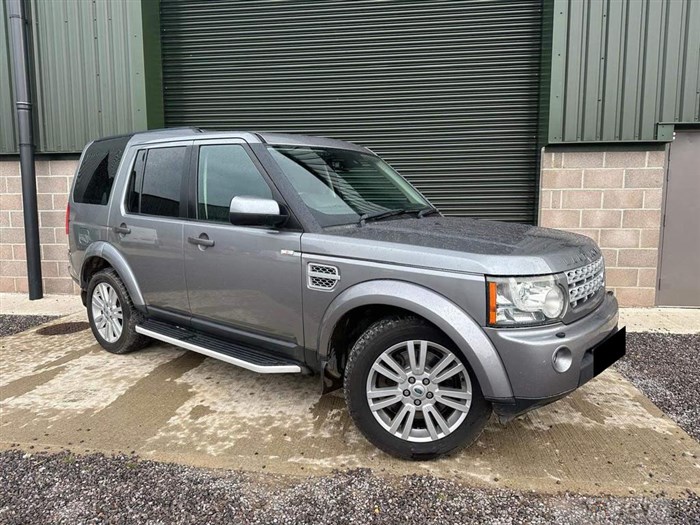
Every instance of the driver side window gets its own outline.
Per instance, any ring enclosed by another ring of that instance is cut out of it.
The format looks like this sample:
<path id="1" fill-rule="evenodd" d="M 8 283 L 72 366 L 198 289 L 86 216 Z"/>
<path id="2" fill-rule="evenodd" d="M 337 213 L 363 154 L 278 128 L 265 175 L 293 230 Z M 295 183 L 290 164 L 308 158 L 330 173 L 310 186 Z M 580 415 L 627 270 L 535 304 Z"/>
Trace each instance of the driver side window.
<path id="1" fill-rule="evenodd" d="M 198 196 L 197 217 L 201 220 L 229 223 L 229 207 L 231 200 L 234 196 L 251 196 L 272 199 L 272 193 L 265 180 L 252 161 L 243 146 L 227 144 L 225 145 L 208 145 L 199 147 L 198 174 Z"/>

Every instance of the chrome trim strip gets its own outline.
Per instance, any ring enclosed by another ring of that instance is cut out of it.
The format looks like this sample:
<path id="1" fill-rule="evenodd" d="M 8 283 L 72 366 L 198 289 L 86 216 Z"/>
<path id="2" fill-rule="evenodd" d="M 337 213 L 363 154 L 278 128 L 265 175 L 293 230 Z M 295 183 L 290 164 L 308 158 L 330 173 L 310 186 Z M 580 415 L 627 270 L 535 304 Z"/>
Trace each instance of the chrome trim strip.
<path id="1" fill-rule="evenodd" d="M 297 365 L 287 365 L 265 366 L 256 365 L 240 359 L 228 356 L 212 350 L 167 336 L 151 330 L 149 330 L 137 325 L 135 328 L 136 332 L 169 344 L 205 355 L 251 371 L 263 374 L 286 373 L 302 373 L 301 367 Z"/>

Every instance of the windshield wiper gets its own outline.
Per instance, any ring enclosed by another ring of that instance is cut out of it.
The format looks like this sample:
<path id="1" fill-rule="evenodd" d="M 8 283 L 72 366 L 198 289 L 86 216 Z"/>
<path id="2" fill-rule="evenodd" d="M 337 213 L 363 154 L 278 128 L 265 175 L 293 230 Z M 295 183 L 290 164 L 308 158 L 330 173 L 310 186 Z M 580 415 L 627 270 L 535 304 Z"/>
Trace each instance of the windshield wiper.
<path id="1" fill-rule="evenodd" d="M 422 218 L 428 215 L 435 213 L 439 213 L 439 212 L 436 208 L 432 207 L 427 207 L 419 210 L 417 214 L 417 218 Z"/>
<path id="2" fill-rule="evenodd" d="M 382 211 L 369 214 L 369 213 L 362 214 L 359 219 L 358 225 L 362 226 L 368 221 L 373 221 L 409 212 L 404 209 L 392 209 L 390 210 Z"/>
<path id="3" fill-rule="evenodd" d="M 434 213 L 440 213 L 435 207 L 427 207 L 418 210 L 408 209 L 394 209 L 372 213 L 371 214 L 367 213 L 361 215 L 359 221 L 359 225 L 362 226 L 368 221 L 374 221 L 402 214 L 413 213 L 417 212 L 417 218 L 421 218 Z"/>

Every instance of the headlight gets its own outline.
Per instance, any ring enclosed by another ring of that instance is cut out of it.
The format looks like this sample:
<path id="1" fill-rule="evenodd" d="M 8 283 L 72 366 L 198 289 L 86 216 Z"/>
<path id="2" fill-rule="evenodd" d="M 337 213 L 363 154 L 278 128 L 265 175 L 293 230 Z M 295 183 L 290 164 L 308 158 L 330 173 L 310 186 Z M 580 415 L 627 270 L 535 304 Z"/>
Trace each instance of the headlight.
<path id="1" fill-rule="evenodd" d="M 539 277 L 511 277 L 505 278 L 487 277 L 488 291 L 488 318 L 490 326 L 517 326 L 543 324 L 559 320 L 565 314 L 567 303 L 564 289 L 560 286 L 556 277 L 552 275 Z"/>

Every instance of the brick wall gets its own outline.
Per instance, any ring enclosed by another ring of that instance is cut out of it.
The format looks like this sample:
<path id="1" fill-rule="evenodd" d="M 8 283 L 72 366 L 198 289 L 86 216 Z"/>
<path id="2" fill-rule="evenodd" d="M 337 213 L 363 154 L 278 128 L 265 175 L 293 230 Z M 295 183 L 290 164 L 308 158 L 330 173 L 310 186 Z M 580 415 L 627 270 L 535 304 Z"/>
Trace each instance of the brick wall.
<path id="1" fill-rule="evenodd" d="M 67 252 L 68 248 L 65 230 L 65 214 L 70 184 L 77 164 L 76 160 L 52 160 L 36 162 L 38 203 L 44 292 L 48 294 L 79 292 L 68 273 Z M 0 160 L 0 292 L 27 292 L 26 259 L 19 164 L 17 160 Z"/>
<path id="2" fill-rule="evenodd" d="M 622 306 L 654 306 L 655 298 L 663 188 L 665 173 L 665 151 L 566 151 L 545 149 L 542 158 L 540 205 L 540 225 L 567 230 L 589 236 L 600 244 L 605 260 L 607 271 L 607 287 L 613 288 Z"/>

